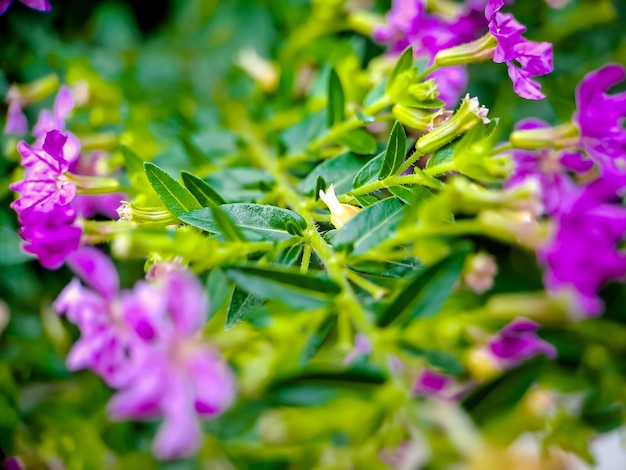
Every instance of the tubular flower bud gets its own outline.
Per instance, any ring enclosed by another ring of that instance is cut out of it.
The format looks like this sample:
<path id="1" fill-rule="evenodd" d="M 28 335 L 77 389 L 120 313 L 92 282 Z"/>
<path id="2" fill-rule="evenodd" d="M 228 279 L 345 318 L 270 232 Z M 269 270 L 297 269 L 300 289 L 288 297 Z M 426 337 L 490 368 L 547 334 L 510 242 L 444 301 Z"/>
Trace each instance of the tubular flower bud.
<path id="1" fill-rule="evenodd" d="M 351 205 L 340 203 L 335 194 L 333 185 L 331 184 L 326 192 L 320 190 L 319 195 L 320 199 L 325 203 L 331 212 L 330 219 L 331 223 L 338 229 L 340 229 L 355 215 L 362 209 Z"/>

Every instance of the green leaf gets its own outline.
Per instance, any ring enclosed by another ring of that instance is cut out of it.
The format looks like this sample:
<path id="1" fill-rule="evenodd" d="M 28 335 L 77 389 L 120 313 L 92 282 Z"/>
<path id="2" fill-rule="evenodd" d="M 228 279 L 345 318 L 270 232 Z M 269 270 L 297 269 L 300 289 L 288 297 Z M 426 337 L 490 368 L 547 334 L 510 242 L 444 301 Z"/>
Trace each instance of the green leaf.
<path id="1" fill-rule="evenodd" d="M 194 166 L 198 166 L 203 165 L 210 161 L 210 160 L 199 148 L 188 136 L 181 136 L 181 142 L 190 162 Z"/>
<path id="2" fill-rule="evenodd" d="M 237 286 L 236 286 L 233 292 L 226 319 L 225 325 L 225 329 L 230 329 L 243 321 L 258 310 L 266 300 L 262 297 L 256 296 L 251 294 Z"/>
<path id="3" fill-rule="evenodd" d="M 354 197 L 362 208 L 369 206 L 370 206 L 379 202 L 379 199 L 371 195 L 367 194 L 363 195 L 355 195 L 351 196 Z"/>
<path id="4" fill-rule="evenodd" d="M 377 147 L 377 143 L 373 136 L 363 129 L 355 129 L 337 139 L 337 143 L 347 146 L 352 152 L 364 155 L 368 155 L 376 152 Z"/>
<path id="5" fill-rule="evenodd" d="M 233 241 L 241 241 L 243 242 L 248 241 L 247 237 L 243 234 L 241 230 L 219 206 L 210 207 L 211 214 L 219 231 L 224 237 L 226 240 Z"/>
<path id="6" fill-rule="evenodd" d="M 389 176 L 395 175 L 395 174 L 402 164 L 404 160 L 406 145 L 406 134 L 404 128 L 400 122 L 396 121 L 392 129 L 384 155 L 384 157 L 378 177 L 379 179 L 383 179 Z"/>
<path id="7" fill-rule="evenodd" d="M 208 296 L 210 300 L 209 311 L 209 319 L 213 317 L 220 309 L 224 304 L 232 287 L 229 280 L 220 268 L 213 268 L 207 278 L 206 285 L 205 285 Z"/>
<path id="8" fill-rule="evenodd" d="M 394 236 L 397 230 L 397 227 L 402 216 L 403 206 L 396 198 L 388 198 L 365 208 L 348 221 L 342 229 L 337 231 L 332 240 L 332 244 L 337 248 L 341 248 L 350 245 L 353 247 L 353 254 L 359 254 L 364 253 L 384 240 Z"/>
<path id="9" fill-rule="evenodd" d="M 326 191 L 327 185 L 326 181 L 324 179 L 321 175 L 318 175 L 316 181 L 314 193 L 314 197 L 315 201 L 319 200 L 319 197 L 320 191 Z"/>
<path id="10" fill-rule="evenodd" d="M 9 226 L 0 226 L 0 266 L 7 266 L 21 264 L 25 263 L 34 259 L 34 257 L 23 251 L 20 247 L 22 241 L 14 229 Z"/>
<path id="11" fill-rule="evenodd" d="M 200 204 L 204 207 L 210 207 L 225 204 L 224 199 L 207 183 L 199 177 L 183 170 L 181 173 L 184 185 L 193 195 Z"/>
<path id="12" fill-rule="evenodd" d="M 273 241 L 280 241 L 292 238 L 287 225 L 288 221 L 292 221 L 303 230 L 306 229 L 306 222 L 297 214 L 289 210 L 273 206 L 248 203 L 233 203 L 220 206 L 221 211 L 230 217 L 235 224 L 249 240 L 254 241 L 268 240 Z M 222 233 L 210 208 L 205 208 L 181 214 L 179 217 L 183 222 L 211 233 Z"/>
<path id="13" fill-rule="evenodd" d="M 403 51 L 387 79 L 387 82 L 385 90 L 387 94 L 389 94 L 395 83 L 399 75 L 409 70 L 413 67 L 413 50 L 410 46 Z"/>
<path id="14" fill-rule="evenodd" d="M 329 304 L 333 296 L 339 293 L 340 288 L 326 276 L 322 274 L 303 274 L 295 269 L 280 267 L 232 266 L 224 268 L 227 275 L 242 289 L 255 296 L 277 300 L 295 309 L 310 310 L 321 308 Z"/>
<path id="15" fill-rule="evenodd" d="M 204 180 L 221 195 L 224 200 L 229 203 L 236 202 L 247 202 L 255 201 L 264 197 L 265 193 L 262 186 L 270 186 L 274 183 L 272 178 L 266 171 L 255 168 L 243 167 L 228 167 L 214 172 L 206 176 Z"/>
<path id="16" fill-rule="evenodd" d="M 404 325 L 417 318 L 433 316 L 437 314 L 450 295 L 460 275 L 466 255 L 465 251 L 452 255 L 428 267 L 412 280 L 387 308 L 378 321 L 379 327 L 386 327 L 397 319 Z"/>
<path id="17" fill-rule="evenodd" d="M 461 362 L 453 355 L 447 352 L 420 348 L 406 342 L 402 341 L 400 343 L 400 348 L 410 354 L 416 356 L 424 357 L 429 364 L 431 366 L 443 373 L 453 375 L 458 375 L 464 372 L 464 368 Z"/>
<path id="18" fill-rule="evenodd" d="M 286 129 L 280 133 L 280 138 L 286 147 L 288 155 L 294 155 L 306 150 L 311 141 L 327 132 L 326 123 L 327 123 L 326 110 L 310 115 L 301 121 Z"/>
<path id="19" fill-rule="evenodd" d="M 121 149 L 129 179 L 132 186 L 137 189 L 141 190 L 145 190 L 146 187 L 150 186 L 148 179 L 144 170 L 144 161 L 135 153 L 129 148 L 123 145 L 122 144 Z"/>
<path id="20" fill-rule="evenodd" d="M 519 367 L 510 371 L 475 390 L 463 400 L 462 405 L 479 425 L 494 416 L 510 410 L 522 399 L 526 392 L 536 380 L 541 370 L 542 365 L 545 361 L 545 357 L 541 356 L 525 362 Z"/>
<path id="21" fill-rule="evenodd" d="M 455 146 L 459 142 L 457 140 L 446 145 L 435 151 L 435 153 L 430 157 L 426 163 L 425 167 L 430 168 L 434 167 L 438 165 L 448 163 L 452 161 Z"/>
<path id="22" fill-rule="evenodd" d="M 298 188 L 304 195 L 312 195 L 314 190 L 317 197 L 319 188 L 317 186 L 318 178 L 322 178 L 325 183 L 331 183 L 334 185 L 336 194 L 343 194 L 351 188 L 352 181 L 355 175 L 363 165 L 364 159 L 350 152 L 346 152 L 331 159 L 322 162 L 309 172 L 305 179 L 299 183 Z"/>
<path id="23" fill-rule="evenodd" d="M 342 85 L 339 77 L 334 68 L 330 70 L 328 85 L 328 97 L 327 120 L 327 124 L 329 128 L 335 124 L 343 121 L 345 116 L 345 97 Z"/>
<path id="24" fill-rule="evenodd" d="M 365 98 L 363 102 L 364 107 L 368 107 L 372 105 L 384 97 L 387 84 L 387 80 L 383 79 L 382 81 L 377 84 L 374 88 L 372 88 Z M 370 118 L 367 116 L 365 116 L 365 119 Z M 359 119 L 363 121 L 360 117 Z"/>
<path id="25" fill-rule="evenodd" d="M 176 216 L 201 208 L 201 206 L 193 195 L 183 186 L 161 169 L 155 165 L 149 162 L 145 162 L 144 166 L 147 177 L 150 183 L 162 201 L 171 213 Z"/>
<path id="26" fill-rule="evenodd" d="M 389 191 L 403 202 L 406 204 L 418 204 L 427 199 L 433 197 L 433 193 L 429 189 L 422 186 L 394 186 L 389 188 Z"/>
<path id="27" fill-rule="evenodd" d="M 355 176 L 351 186 L 355 189 L 358 188 L 374 180 L 377 174 L 379 173 L 385 154 L 384 152 L 383 152 L 373 158 L 366 163 Z"/>
<path id="28" fill-rule="evenodd" d="M 335 314 L 327 317 L 308 339 L 304 347 L 300 356 L 300 361 L 299 363 L 301 367 L 307 364 L 309 361 L 317 352 L 330 333 L 335 328 L 337 321 Z"/>

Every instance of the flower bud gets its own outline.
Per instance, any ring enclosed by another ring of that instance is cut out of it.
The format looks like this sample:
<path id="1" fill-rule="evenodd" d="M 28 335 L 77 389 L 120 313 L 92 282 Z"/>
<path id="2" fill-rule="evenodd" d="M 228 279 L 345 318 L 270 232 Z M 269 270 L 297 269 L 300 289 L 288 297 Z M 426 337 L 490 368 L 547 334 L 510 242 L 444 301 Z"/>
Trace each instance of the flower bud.
<path id="1" fill-rule="evenodd" d="M 463 280 L 469 288 L 478 293 L 482 293 L 488 290 L 493 286 L 494 278 L 498 271 L 498 268 L 494 257 L 486 253 L 482 252 L 471 256 L 466 263 Z"/>
<path id="2" fill-rule="evenodd" d="M 335 194 L 333 185 L 331 184 L 326 192 L 322 190 L 319 191 L 319 197 L 327 206 L 331 212 L 330 219 L 331 223 L 338 229 L 340 229 L 353 217 L 362 209 L 360 208 L 346 204 L 340 203 Z"/>
<path id="3" fill-rule="evenodd" d="M 525 129 L 513 131 L 510 136 L 510 141 L 513 146 L 522 149 L 534 150 L 544 148 L 555 148 L 560 149 L 575 146 L 579 138 L 579 132 L 577 127 L 571 122 L 554 127 L 545 127 L 530 129 Z"/>
<path id="4" fill-rule="evenodd" d="M 178 220 L 168 211 L 164 209 L 154 208 L 143 208 L 136 206 L 132 203 L 127 201 L 121 201 L 121 204 L 117 211 L 120 221 L 130 221 L 139 223 L 145 225 L 153 225 L 164 226 L 178 223 Z"/>
<path id="5" fill-rule="evenodd" d="M 458 136 L 466 132 L 481 120 L 485 123 L 491 122 L 487 117 L 488 109 L 480 105 L 477 98 L 470 98 L 468 93 L 462 101 L 458 110 L 451 119 L 446 122 L 436 129 L 420 138 L 416 144 L 416 149 L 423 154 L 428 154 L 440 148 L 453 140 Z"/>
<path id="6" fill-rule="evenodd" d="M 467 64 L 485 61 L 492 58 L 497 44 L 495 37 L 490 32 L 480 38 L 474 41 L 439 51 L 435 57 L 435 65 L 442 67 Z"/>

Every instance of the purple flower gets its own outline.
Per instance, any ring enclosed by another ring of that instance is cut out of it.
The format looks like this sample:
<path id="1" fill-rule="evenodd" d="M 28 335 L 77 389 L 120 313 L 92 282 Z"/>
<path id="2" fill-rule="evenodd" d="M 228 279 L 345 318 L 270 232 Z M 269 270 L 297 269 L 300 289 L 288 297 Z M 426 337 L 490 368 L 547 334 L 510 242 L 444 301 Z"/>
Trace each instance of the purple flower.
<path id="1" fill-rule="evenodd" d="M 550 344 L 540 339 L 536 334 L 539 327 L 535 322 L 522 318 L 518 318 L 503 328 L 488 344 L 488 350 L 496 359 L 500 367 L 505 368 L 511 368 L 518 365 L 527 359 L 542 354 L 552 358 L 556 357 L 556 349 Z"/>
<path id="2" fill-rule="evenodd" d="M 626 158 L 626 129 L 623 124 L 626 117 L 626 92 L 610 95 L 604 91 L 626 78 L 626 70 L 623 66 L 616 64 L 609 64 L 598 70 L 590 73 L 582 80 L 577 89 L 576 96 L 577 110 L 574 116 L 574 121 L 580 130 L 582 147 L 606 170 L 612 171 L 616 160 Z"/>
<path id="3" fill-rule="evenodd" d="M 50 211 L 56 205 L 64 206 L 70 203 L 76 194 L 76 185 L 63 177 L 69 167 L 69 162 L 65 159 L 63 149 L 68 137 L 55 130 L 47 133 L 42 150 L 37 150 L 22 141 L 18 143 L 18 150 L 22 157 L 22 165 L 26 170 L 25 179 L 12 184 L 9 187 L 20 194 L 20 198 L 13 202 L 10 206 L 20 215 L 26 208 L 32 208 L 43 212 Z"/>
<path id="4" fill-rule="evenodd" d="M 3 133 L 6 135 L 22 135 L 27 133 L 28 129 L 28 122 L 26 117 L 22 110 L 22 107 L 19 100 L 11 100 L 9 104 L 5 126 Z"/>
<path id="5" fill-rule="evenodd" d="M 453 381 L 452 377 L 434 372 L 428 369 L 424 369 L 416 378 L 412 390 L 413 394 L 417 395 L 421 395 L 442 397 L 449 389 Z"/>
<path id="6" fill-rule="evenodd" d="M 152 297 L 154 304 L 139 321 L 135 321 L 133 329 L 142 340 L 142 347 L 136 351 L 136 360 L 129 369 L 128 377 L 110 403 L 109 412 L 112 417 L 141 419 L 162 416 L 163 422 L 157 434 L 154 444 L 154 451 L 157 457 L 163 459 L 173 459 L 193 454 L 201 446 L 202 436 L 199 418 L 216 416 L 231 404 L 235 393 L 234 378 L 226 363 L 212 348 L 199 340 L 198 335 L 207 318 L 208 302 L 205 291 L 196 277 L 184 271 L 173 270 L 163 274 L 153 287 L 157 294 Z"/>
<path id="7" fill-rule="evenodd" d="M 152 288 L 146 283 L 138 283 L 132 291 L 120 291 L 118 274 L 111 260 L 98 250 L 91 247 L 83 247 L 68 256 L 67 264 L 86 285 L 81 284 L 78 278 L 73 279 L 61 293 L 54 304 L 55 311 L 66 315 L 69 321 L 77 325 L 81 333 L 81 337 L 74 345 L 67 359 L 67 365 L 70 370 L 88 368 L 100 375 L 109 385 L 116 386 L 124 381 L 131 361 L 135 358 L 135 351 L 139 343 L 139 339 L 131 325 L 138 325 L 152 307 L 160 307 L 160 303 L 156 298 Z"/>
<path id="8" fill-rule="evenodd" d="M 47 11 L 51 10 L 51 6 L 48 0 L 20 0 L 20 2 L 24 4 L 33 9 L 41 11 Z M 12 0 L 0 0 L 0 15 L 2 15 L 8 8 L 12 2 Z"/>
<path id="9" fill-rule="evenodd" d="M 445 103 L 447 107 L 451 108 L 457 106 L 461 95 L 467 87 L 468 78 L 466 68 L 462 66 L 454 66 L 437 69 L 426 78 L 433 79 L 437 85 L 439 94 L 438 98 Z"/>
<path id="10" fill-rule="evenodd" d="M 40 112 L 38 119 L 33 129 L 33 134 L 36 138 L 35 147 L 41 146 L 48 132 L 53 130 L 57 130 L 66 134 L 68 140 L 64 150 L 65 159 L 69 162 L 73 162 L 78 158 L 81 148 L 79 140 L 72 133 L 67 131 L 65 120 L 74 107 L 74 101 L 72 93 L 68 87 L 62 86 L 59 91 L 55 100 L 52 111 L 45 109 Z"/>
<path id="11" fill-rule="evenodd" d="M 547 267 L 544 281 L 548 289 L 552 291 L 566 290 L 572 292 L 583 312 L 589 315 L 599 315 L 604 307 L 597 293 L 608 280 L 623 278 L 626 274 L 626 255 L 618 249 L 618 245 L 626 235 L 626 208 L 620 204 L 620 199 L 626 189 L 626 173 L 618 173 L 604 172 L 600 178 L 585 186 L 573 189 L 562 200 L 561 205 L 554 217 L 555 226 L 551 238 L 539 253 L 539 258 Z"/>
<path id="12" fill-rule="evenodd" d="M 367 337 L 361 333 L 358 333 L 355 337 L 355 344 L 353 350 L 349 352 L 346 356 L 344 360 L 344 364 L 348 365 L 360 357 L 368 355 L 372 352 L 372 346 L 370 342 Z"/>
<path id="13" fill-rule="evenodd" d="M 54 205 L 49 211 L 40 211 L 30 208 L 23 210 L 20 216 L 21 228 L 19 234 L 26 242 L 21 246 L 26 252 L 36 255 L 42 266 L 48 269 L 56 269 L 60 267 L 68 255 L 77 249 L 80 243 L 82 231 L 80 227 L 73 225 L 76 218 L 75 211 L 69 206 Z"/>
<path id="14" fill-rule="evenodd" d="M 533 178 L 540 184 L 545 212 L 550 215 L 554 213 L 561 205 L 561 199 L 567 195 L 574 187 L 574 183 L 565 172 L 569 171 L 580 173 L 588 171 L 593 167 L 593 161 L 582 157 L 578 152 L 561 152 L 551 149 L 541 149 L 536 151 L 516 149 L 511 152 L 514 166 L 513 172 L 505 183 L 505 187 L 512 187 L 522 184 L 529 178 Z M 548 124 L 538 119 L 526 119 L 516 124 L 516 129 L 525 130 L 548 128 Z"/>
<path id="15" fill-rule="evenodd" d="M 485 8 L 485 16 L 489 23 L 489 30 L 498 42 L 494 54 L 493 60 L 497 63 L 507 63 L 508 73 L 513 83 L 514 91 L 521 97 L 528 99 L 537 100 L 546 97 L 540 91 L 541 86 L 530 77 L 544 75 L 551 72 L 553 68 L 552 59 L 552 45 L 546 42 L 538 43 L 527 40 L 521 36 L 527 30 L 511 14 L 504 14 L 499 11 L 504 6 L 504 0 L 489 0 Z"/>

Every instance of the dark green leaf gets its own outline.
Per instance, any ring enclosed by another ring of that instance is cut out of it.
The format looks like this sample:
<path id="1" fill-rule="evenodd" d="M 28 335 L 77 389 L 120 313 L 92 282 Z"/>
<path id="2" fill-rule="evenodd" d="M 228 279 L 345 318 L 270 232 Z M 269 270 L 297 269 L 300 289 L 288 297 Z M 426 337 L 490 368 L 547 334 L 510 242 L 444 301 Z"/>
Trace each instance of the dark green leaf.
<path id="1" fill-rule="evenodd" d="M 382 241 L 391 237 L 396 233 L 398 224 L 402 216 L 403 206 L 396 198 L 388 198 L 365 208 L 348 221 L 341 230 L 337 231 L 332 240 L 333 246 L 340 248 L 352 245 L 354 254 L 361 254 L 366 252 L 371 248 L 377 245 Z"/>
<path id="2" fill-rule="evenodd" d="M 308 116 L 303 120 L 281 132 L 280 138 L 287 148 L 288 155 L 294 155 L 306 150 L 311 141 L 327 132 L 326 123 L 326 110 Z"/>
<path id="3" fill-rule="evenodd" d="M 198 147 L 189 137 L 185 136 L 181 136 L 181 142 L 191 164 L 195 166 L 199 166 L 205 164 L 211 160 L 198 148 Z"/>
<path id="4" fill-rule="evenodd" d="M 239 266 L 225 267 L 226 274 L 236 282 L 238 286 L 253 295 L 277 300 L 295 309 L 311 310 L 326 306 L 339 291 L 339 287 L 326 276 L 322 274 L 303 274 L 294 269 L 273 267 Z"/>
<path id="5" fill-rule="evenodd" d="M 452 161 L 452 157 L 454 152 L 454 148 L 458 140 L 439 148 L 428 160 L 425 166 L 427 168 L 431 168 L 438 165 L 447 163 Z"/>
<path id="6" fill-rule="evenodd" d="M 234 224 L 238 226 L 246 237 L 253 241 L 267 240 L 280 241 L 291 238 L 292 234 L 287 230 L 287 222 L 292 221 L 303 230 L 306 228 L 306 222 L 298 215 L 291 211 L 273 206 L 248 203 L 223 204 L 220 209 L 231 218 Z M 220 230 L 209 208 L 205 208 L 181 214 L 179 218 L 186 223 L 212 233 L 220 233 Z"/>
<path id="7" fill-rule="evenodd" d="M 361 207 L 365 207 L 370 206 L 380 201 L 379 200 L 379 199 L 371 195 L 367 194 L 363 195 L 353 195 L 353 196 L 357 201 Z"/>
<path id="8" fill-rule="evenodd" d="M 424 200 L 431 198 L 433 194 L 429 189 L 422 186 L 412 186 L 408 187 L 404 186 L 394 186 L 388 189 L 392 194 L 401 200 L 406 204 L 417 204 Z"/>
<path id="9" fill-rule="evenodd" d="M 378 320 L 379 327 L 385 327 L 398 318 L 402 324 L 406 324 L 415 318 L 432 316 L 437 314 L 449 296 L 460 275 L 466 255 L 465 251 L 452 255 L 434 264 L 423 271 L 412 281 L 405 288 L 388 307 Z"/>
<path id="10" fill-rule="evenodd" d="M 25 263 L 34 259 L 34 257 L 24 252 L 20 247 L 22 240 L 17 234 L 15 230 L 8 226 L 0 226 L 0 266 L 7 266 Z"/>
<path id="11" fill-rule="evenodd" d="M 337 323 L 337 317 L 333 315 L 326 318 L 318 328 L 311 335 L 308 339 L 302 352 L 300 358 L 300 366 L 306 365 L 309 361 L 317 352 L 330 333 Z"/>
<path id="12" fill-rule="evenodd" d="M 402 349 L 410 354 L 417 356 L 424 357 L 430 366 L 445 374 L 458 375 L 464 372 L 464 368 L 461 362 L 453 355 L 444 351 L 430 350 L 420 348 L 405 342 L 401 342 L 400 346 Z"/>
<path id="13" fill-rule="evenodd" d="M 355 129 L 346 134 L 338 139 L 337 138 L 337 143 L 347 146 L 352 152 L 363 155 L 367 155 L 376 152 L 377 147 L 377 143 L 373 136 L 372 136 L 366 131 L 362 129 Z"/>
<path id="14" fill-rule="evenodd" d="M 194 210 L 201 209 L 201 206 L 192 194 L 183 186 L 161 169 L 155 165 L 149 162 L 145 162 L 144 166 L 148 180 L 160 198 L 171 213 L 176 216 Z"/>
<path id="15" fill-rule="evenodd" d="M 395 174 L 402 164 L 404 160 L 406 145 L 406 134 L 402 124 L 398 121 L 396 121 L 392 129 L 387 145 L 378 178 L 382 179 Z"/>
<path id="16" fill-rule="evenodd" d="M 273 178 L 266 171 L 254 168 L 244 167 L 231 167 L 216 171 L 206 176 L 204 180 L 221 195 L 224 200 L 229 203 L 236 202 L 245 202 L 258 200 L 264 196 L 263 185 L 273 185 Z"/>
<path id="17" fill-rule="evenodd" d="M 316 197 L 319 194 L 317 184 L 319 178 L 334 185 L 336 194 L 343 194 L 351 188 L 352 179 L 362 166 L 365 160 L 350 152 L 345 153 L 321 163 L 314 168 L 298 186 L 298 189 L 304 194 L 309 195 L 316 190 Z"/>
<path id="18" fill-rule="evenodd" d="M 233 292 L 226 319 L 225 325 L 225 329 L 229 329 L 240 323 L 258 310 L 262 305 L 264 301 L 264 298 L 250 294 L 246 291 L 236 286 Z"/>
<path id="19" fill-rule="evenodd" d="M 328 96 L 327 119 L 327 124 L 329 128 L 335 124 L 344 121 L 345 101 L 345 97 L 342 85 L 338 75 L 333 67 L 330 71 L 328 85 Z"/>
<path id="20" fill-rule="evenodd" d="M 303 243 L 299 243 L 287 248 L 282 249 L 275 258 L 272 262 L 279 265 L 290 266 L 294 264 L 299 258 L 302 253 L 303 247 Z"/>
<path id="21" fill-rule="evenodd" d="M 183 170 L 181 173 L 184 185 L 193 195 L 200 204 L 204 207 L 210 207 L 225 204 L 224 199 L 207 183 L 202 179 L 197 176 Z"/>
<path id="22" fill-rule="evenodd" d="M 477 423 L 483 423 L 491 417 L 510 410 L 521 400 L 526 392 L 535 381 L 540 373 L 542 364 L 546 359 L 542 357 L 537 357 L 510 371 L 475 390 L 463 400 L 462 405 Z"/>
<path id="23" fill-rule="evenodd" d="M 412 47 L 408 47 L 408 48 L 404 50 L 400 57 L 398 59 L 394 67 L 388 77 L 385 90 L 388 95 L 400 74 L 409 70 L 413 67 L 413 51 Z"/>
<path id="24" fill-rule="evenodd" d="M 233 241 L 248 241 L 246 236 L 242 232 L 241 230 L 219 206 L 210 207 L 211 214 L 219 232 L 223 235 L 226 240 Z"/>
<path id="25" fill-rule="evenodd" d="M 355 176 L 352 185 L 353 188 L 358 188 L 374 180 L 379 172 L 380 171 L 385 154 L 384 152 L 383 152 L 373 158 L 366 163 Z"/>
<path id="26" fill-rule="evenodd" d="M 315 201 L 319 200 L 319 197 L 320 191 L 326 191 L 327 185 L 327 184 L 324 179 L 321 175 L 318 175 L 317 178 L 314 193 L 314 197 Z"/>

